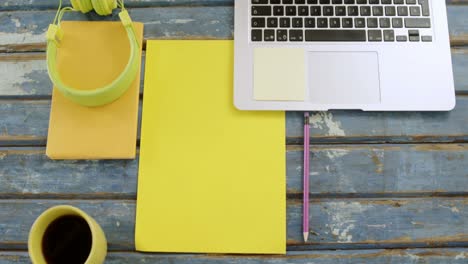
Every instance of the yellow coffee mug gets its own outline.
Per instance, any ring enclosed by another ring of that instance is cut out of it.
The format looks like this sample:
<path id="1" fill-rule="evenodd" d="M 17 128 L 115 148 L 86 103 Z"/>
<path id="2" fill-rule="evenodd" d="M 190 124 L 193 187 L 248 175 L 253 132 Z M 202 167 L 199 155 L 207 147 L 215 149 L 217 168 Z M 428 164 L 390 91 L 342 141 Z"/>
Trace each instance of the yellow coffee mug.
<path id="1" fill-rule="evenodd" d="M 47 229 L 50 225 L 52 223 L 56 220 L 63 217 L 76 216 L 85 220 L 89 228 L 91 235 L 91 248 L 84 264 L 100 264 L 104 262 L 107 251 L 107 243 L 104 232 L 97 222 L 83 211 L 73 206 L 61 205 L 50 208 L 42 213 L 35 221 L 30 231 L 28 242 L 28 251 L 33 264 L 47 264 L 46 257 L 43 251 L 43 239 Z"/>

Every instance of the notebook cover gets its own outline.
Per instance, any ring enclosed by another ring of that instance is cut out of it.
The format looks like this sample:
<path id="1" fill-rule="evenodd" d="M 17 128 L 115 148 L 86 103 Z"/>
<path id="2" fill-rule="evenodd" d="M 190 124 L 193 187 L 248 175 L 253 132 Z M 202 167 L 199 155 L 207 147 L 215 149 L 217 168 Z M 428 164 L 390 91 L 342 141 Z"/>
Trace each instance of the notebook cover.
<path id="1" fill-rule="evenodd" d="M 89 107 L 81 106 L 64 97 L 57 89 L 53 88 L 46 155 L 53 159 L 130 159 L 135 157 L 137 136 L 138 111 L 140 82 L 140 69 L 137 76 L 132 84 L 122 97 L 112 103 L 98 107 Z M 74 21 L 61 23 L 64 33 L 64 37 L 58 50 L 57 63 L 60 75 L 66 84 L 78 89 L 93 89 L 104 86 L 116 78 L 122 71 L 127 64 L 130 53 L 130 46 L 127 34 L 121 22 L 81 22 Z M 134 23 L 140 47 L 142 47 L 143 29 L 143 23 Z"/>
<path id="2" fill-rule="evenodd" d="M 139 169 L 135 241 L 137 250 L 151 252 L 181 252 L 283 254 L 286 249 L 285 112 L 256 112 L 238 111 L 233 105 L 233 41 L 181 41 L 163 40 L 147 42 L 142 134 Z"/>

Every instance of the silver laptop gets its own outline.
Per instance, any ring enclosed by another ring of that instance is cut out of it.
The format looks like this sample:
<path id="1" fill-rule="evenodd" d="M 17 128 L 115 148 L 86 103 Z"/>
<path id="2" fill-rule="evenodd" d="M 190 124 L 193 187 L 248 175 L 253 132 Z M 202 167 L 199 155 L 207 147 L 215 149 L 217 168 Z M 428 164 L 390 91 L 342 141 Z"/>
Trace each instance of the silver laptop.
<path id="1" fill-rule="evenodd" d="M 357 109 L 367 111 L 442 111 L 454 109 L 455 95 L 445 0 L 235 0 L 235 58 L 234 103 L 237 108 L 243 110 L 277 110 L 322 111 L 336 109 Z"/>

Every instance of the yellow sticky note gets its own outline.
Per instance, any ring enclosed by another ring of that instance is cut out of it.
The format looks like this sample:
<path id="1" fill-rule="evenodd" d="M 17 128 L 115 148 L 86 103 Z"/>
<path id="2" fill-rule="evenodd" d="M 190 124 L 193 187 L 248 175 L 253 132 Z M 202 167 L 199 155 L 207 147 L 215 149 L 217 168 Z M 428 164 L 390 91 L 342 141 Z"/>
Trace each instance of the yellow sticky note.
<path id="1" fill-rule="evenodd" d="M 254 80 L 254 99 L 260 101 L 264 100 L 269 101 L 303 101 L 305 98 L 306 69 L 305 60 L 305 54 L 303 48 L 254 48 L 254 68 L 253 72 Z"/>
<path id="2" fill-rule="evenodd" d="M 285 124 L 285 112 L 250 112 L 237 110 L 233 105 L 233 41 L 158 41 L 148 41 L 147 45 L 142 134 L 139 169 L 135 239 L 137 250 L 151 252 L 260 253 L 285 253 L 286 247 Z"/>
<path id="3" fill-rule="evenodd" d="M 87 107 L 79 105 L 65 98 L 57 89 L 53 90 L 46 154 L 53 159 L 126 159 L 135 157 L 136 148 L 140 81 L 139 71 L 135 80 L 123 96 L 112 103 L 98 107 Z M 77 89 L 95 89 L 106 85 L 118 77 L 127 64 L 130 53 L 130 46 L 126 31 L 120 22 L 73 22 L 61 22 L 64 37 L 58 50 L 57 64 L 60 75 L 66 84 Z M 143 23 L 134 23 L 135 28 L 140 47 L 142 47 Z"/>

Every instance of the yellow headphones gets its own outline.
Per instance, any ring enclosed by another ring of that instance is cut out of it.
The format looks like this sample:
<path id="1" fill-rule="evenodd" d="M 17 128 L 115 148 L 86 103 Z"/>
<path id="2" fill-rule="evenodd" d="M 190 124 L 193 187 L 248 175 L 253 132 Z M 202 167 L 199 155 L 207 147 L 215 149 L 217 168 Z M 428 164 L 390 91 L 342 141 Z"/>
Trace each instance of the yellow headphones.
<path id="1" fill-rule="evenodd" d="M 57 89 L 66 97 L 74 102 L 84 106 L 101 106 L 112 102 L 124 94 L 136 77 L 138 69 L 139 46 L 131 18 L 124 6 L 123 0 L 71 0 L 72 7 L 61 8 L 62 0 L 60 0 L 59 9 L 52 24 L 50 25 L 46 35 L 47 41 L 47 67 L 50 78 Z M 80 90 L 67 86 L 61 79 L 58 72 L 56 64 L 57 50 L 64 35 L 60 27 L 60 22 L 65 12 L 72 11 L 77 11 L 86 13 L 94 9 L 97 14 L 102 15 L 111 15 L 114 8 L 121 7 L 119 15 L 121 21 L 126 30 L 130 43 L 130 56 L 127 65 L 121 74 L 109 84 L 103 87 L 92 90 Z"/>

